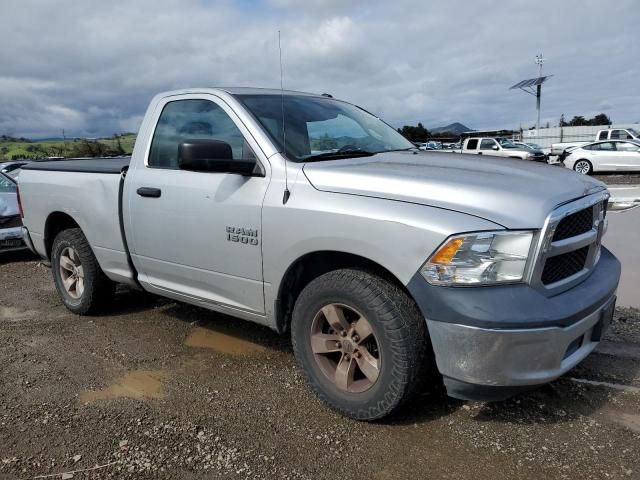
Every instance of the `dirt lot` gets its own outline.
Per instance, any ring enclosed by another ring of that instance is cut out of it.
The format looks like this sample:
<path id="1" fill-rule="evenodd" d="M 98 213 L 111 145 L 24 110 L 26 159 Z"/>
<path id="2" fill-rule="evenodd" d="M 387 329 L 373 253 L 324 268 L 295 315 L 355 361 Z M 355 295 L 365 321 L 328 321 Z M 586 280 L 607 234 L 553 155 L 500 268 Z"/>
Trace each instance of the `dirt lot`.
<path id="1" fill-rule="evenodd" d="M 640 311 L 619 310 L 612 328 L 601 348 L 567 376 L 538 390 L 501 403 L 489 404 L 457 401 L 446 397 L 438 386 L 427 390 L 402 416 L 369 425 L 339 417 L 320 404 L 304 385 L 287 341 L 269 330 L 196 308 L 125 290 L 120 291 L 108 314 L 86 319 L 67 313 L 55 294 L 49 270 L 27 255 L 5 255 L 0 258 L 0 478 L 29 478 L 99 467 L 73 474 L 73 478 L 156 478 L 189 479 L 203 478 L 346 479 L 436 479 L 640 478 Z"/>

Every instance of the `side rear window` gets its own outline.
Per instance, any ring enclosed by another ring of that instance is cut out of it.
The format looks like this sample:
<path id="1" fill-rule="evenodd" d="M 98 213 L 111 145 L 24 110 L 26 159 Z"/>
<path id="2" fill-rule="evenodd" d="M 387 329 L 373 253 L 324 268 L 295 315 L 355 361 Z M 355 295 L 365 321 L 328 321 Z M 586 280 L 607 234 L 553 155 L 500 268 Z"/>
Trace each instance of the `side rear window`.
<path id="1" fill-rule="evenodd" d="M 613 130 L 611 133 L 610 139 L 626 139 L 631 138 L 628 133 L 624 130 Z"/>
<path id="2" fill-rule="evenodd" d="M 603 151 L 614 151 L 616 150 L 614 142 L 605 142 L 601 143 L 592 145 L 592 150 Z"/>
<path id="3" fill-rule="evenodd" d="M 469 139 L 466 145 L 466 149 L 469 150 L 473 150 L 477 149 L 478 144 L 478 140 L 476 139 Z"/>
<path id="4" fill-rule="evenodd" d="M 224 141 L 231 146 L 234 160 L 240 160 L 253 155 L 242 134 L 233 121 L 220 106 L 208 100 L 194 99 L 172 101 L 166 104 L 159 118 L 153 137 L 149 154 L 148 166 L 156 168 L 178 169 L 178 146 L 186 140 L 203 139 Z"/>
<path id="5" fill-rule="evenodd" d="M 601 131 L 598 136 L 598 140 L 606 140 L 607 138 L 608 131 L 604 130 L 606 131 Z"/>

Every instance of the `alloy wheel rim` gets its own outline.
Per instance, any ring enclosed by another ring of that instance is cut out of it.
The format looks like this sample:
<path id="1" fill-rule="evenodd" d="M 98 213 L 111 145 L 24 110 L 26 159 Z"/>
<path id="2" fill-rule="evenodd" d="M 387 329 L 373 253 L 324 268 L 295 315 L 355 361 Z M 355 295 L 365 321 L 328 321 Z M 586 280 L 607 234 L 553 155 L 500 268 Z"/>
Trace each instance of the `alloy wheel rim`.
<path id="1" fill-rule="evenodd" d="M 587 162 L 581 161 L 576 164 L 576 170 L 577 172 L 582 174 L 586 174 L 589 172 L 590 168 Z"/>
<path id="2" fill-rule="evenodd" d="M 361 393 L 371 388 L 376 382 L 380 374 L 381 358 L 378 341 L 368 320 L 353 308 L 343 304 L 331 303 L 321 308 L 316 314 L 312 323 L 310 334 L 311 349 L 316 363 L 326 378 L 334 384 L 337 389 L 351 393 Z"/>
<path id="3" fill-rule="evenodd" d="M 66 247 L 61 252 L 59 260 L 59 271 L 63 286 L 67 294 L 74 299 L 78 299 L 82 297 L 84 290 L 84 273 L 82 264 L 76 250 L 70 247 Z"/>

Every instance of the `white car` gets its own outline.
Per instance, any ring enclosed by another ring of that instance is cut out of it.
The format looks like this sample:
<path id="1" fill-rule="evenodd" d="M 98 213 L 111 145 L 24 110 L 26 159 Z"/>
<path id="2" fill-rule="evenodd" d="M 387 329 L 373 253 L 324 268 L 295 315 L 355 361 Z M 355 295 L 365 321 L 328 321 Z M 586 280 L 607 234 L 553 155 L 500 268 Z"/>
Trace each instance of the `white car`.
<path id="1" fill-rule="evenodd" d="M 0 173 L 0 252 L 12 251 L 26 247 L 22 239 L 22 223 L 19 211 L 19 206 L 17 196 L 17 190 L 16 181 L 4 173 Z"/>
<path id="2" fill-rule="evenodd" d="M 608 171 L 640 171 L 640 142 L 632 141 L 626 141 L 612 140 L 586 144 L 571 150 L 569 154 L 563 160 L 565 167 L 570 168 L 579 173 L 587 175 L 595 172 Z"/>

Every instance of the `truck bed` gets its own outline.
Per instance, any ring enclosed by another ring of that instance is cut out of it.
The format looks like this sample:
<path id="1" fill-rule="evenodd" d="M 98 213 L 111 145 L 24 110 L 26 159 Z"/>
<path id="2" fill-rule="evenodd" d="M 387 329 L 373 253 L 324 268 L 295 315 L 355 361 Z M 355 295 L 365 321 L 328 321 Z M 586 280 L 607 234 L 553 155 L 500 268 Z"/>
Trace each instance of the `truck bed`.
<path id="1" fill-rule="evenodd" d="M 60 172 L 96 173 L 109 174 L 120 174 L 124 168 L 130 164 L 131 157 L 106 157 L 104 158 L 84 158 L 61 160 L 44 161 L 32 162 L 22 167 L 22 170 L 61 171 Z"/>
<path id="2" fill-rule="evenodd" d="M 52 239 L 46 239 L 49 216 L 56 214 L 58 222 L 66 220 L 77 224 L 87 238 L 97 259 L 105 273 L 114 281 L 132 284 L 133 274 L 129 267 L 122 235 L 120 219 L 120 190 L 122 182 L 120 172 L 130 164 L 130 157 L 110 157 L 60 160 L 30 163 L 24 167 L 19 180 L 19 187 L 25 214 L 23 223 L 29 230 L 33 245 L 41 256 L 47 257 L 47 247 Z"/>

